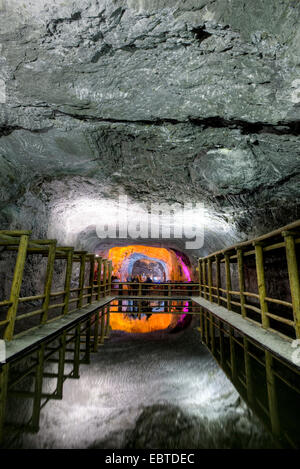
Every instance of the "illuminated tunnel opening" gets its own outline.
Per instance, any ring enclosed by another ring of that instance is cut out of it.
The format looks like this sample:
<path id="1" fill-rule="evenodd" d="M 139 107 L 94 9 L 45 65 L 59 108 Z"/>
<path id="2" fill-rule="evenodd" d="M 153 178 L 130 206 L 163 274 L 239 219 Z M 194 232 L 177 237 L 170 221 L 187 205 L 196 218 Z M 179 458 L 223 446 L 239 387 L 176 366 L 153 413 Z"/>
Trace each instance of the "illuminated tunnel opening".
<path id="1" fill-rule="evenodd" d="M 142 283 L 150 281 L 157 284 L 167 282 L 192 282 L 192 270 L 189 258 L 183 253 L 171 248 L 167 248 L 137 245 L 131 245 L 129 246 L 117 246 L 113 247 L 104 253 L 98 250 L 97 254 L 104 255 L 112 261 L 113 270 L 112 275 L 115 282 L 131 282 L 135 280 Z M 155 311 L 155 314 L 136 314 L 136 303 L 124 298 L 121 304 L 121 308 L 123 312 L 110 314 L 110 323 L 112 330 L 119 330 L 131 333 L 147 333 L 159 330 L 163 330 L 167 329 L 171 331 L 181 329 L 188 324 L 190 317 L 186 316 L 187 308 L 187 304 L 182 307 L 182 315 L 174 315 L 175 307 L 170 306 L 170 313 L 159 314 L 159 311 L 166 311 L 166 302 L 155 300 L 146 302 L 150 311 Z M 115 301 L 111 304 L 113 308 L 118 306 L 120 310 L 120 301 Z M 127 284 L 123 287 L 128 289 Z M 112 284 L 112 294 L 114 289 Z"/>

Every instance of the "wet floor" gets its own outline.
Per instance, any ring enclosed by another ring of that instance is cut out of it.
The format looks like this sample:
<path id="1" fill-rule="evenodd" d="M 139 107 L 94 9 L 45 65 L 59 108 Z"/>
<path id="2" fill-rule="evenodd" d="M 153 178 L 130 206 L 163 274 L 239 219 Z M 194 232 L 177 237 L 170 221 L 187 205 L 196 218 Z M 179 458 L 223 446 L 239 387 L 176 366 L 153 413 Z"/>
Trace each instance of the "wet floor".
<path id="1" fill-rule="evenodd" d="M 80 380 L 69 379 L 64 383 L 63 400 L 52 400 L 41 410 L 40 431 L 35 434 L 23 434 L 18 445 L 24 448 L 107 448 L 115 449 L 128 448 L 172 449 L 220 448 L 269 448 L 274 446 L 270 435 L 241 399 L 232 384 L 226 377 L 200 340 L 198 332 L 194 329 L 189 329 L 178 334 L 159 332 L 148 334 L 129 334 L 115 331 L 98 353 L 92 355 L 91 364 L 80 366 Z"/>

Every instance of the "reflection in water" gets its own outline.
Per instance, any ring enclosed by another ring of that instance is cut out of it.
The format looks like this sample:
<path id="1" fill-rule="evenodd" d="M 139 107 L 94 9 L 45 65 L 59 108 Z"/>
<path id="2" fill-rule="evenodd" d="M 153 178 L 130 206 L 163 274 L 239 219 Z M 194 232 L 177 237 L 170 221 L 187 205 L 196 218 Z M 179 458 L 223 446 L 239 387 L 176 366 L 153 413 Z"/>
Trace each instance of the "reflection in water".
<path id="1" fill-rule="evenodd" d="M 192 448 L 263 448 L 275 446 L 271 436 L 252 413 L 207 350 L 200 342 L 198 331 L 190 329 L 170 336 L 167 332 L 159 332 L 143 335 L 114 331 L 109 342 L 98 353 L 92 356 L 90 366 L 80 366 L 80 380 L 65 380 L 63 392 L 63 400 L 51 399 L 41 411 L 38 433 L 21 433 L 13 447 L 34 448 L 149 448 L 155 449 Z M 51 362 L 49 357 L 42 389 L 43 400 L 51 393 L 57 382 L 52 376 L 58 363 Z M 24 417 L 29 410 L 19 401 L 18 414 Z M 32 376 L 31 387 L 37 387 Z M 55 359 L 59 359 L 59 351 Z"/>
<path id="2" fill-rule="evenodd" d="M 110 307 L 111 316 L 110 317 L 110 325 L 113 330 L 119 330 L 134 333 L 147 333 L 169 328 L 175 328 L 176 323 L 179 327 L 190 322 L 186 317 L 186 313 L 195 313 L 200 311 L 200 306 L 189 300 L 178 299 L 174 300 L 148 298 L 147 300 L 129 299 L 120 299 L 111 302 Z"/>
<path id="3" fill-rule="evenodd" d="M 272 431 L 281 447 L 289 446 L 300 449 L 299 409 L 300 399 L 300 373 L 299 368 L 273 354 L 257 342 L 241 334 L 230 325 L 216 316 L 208 310 L 201 308 L 199 317 L 201 338 L 217 361 L 238 390 L 261 420 Z"/>

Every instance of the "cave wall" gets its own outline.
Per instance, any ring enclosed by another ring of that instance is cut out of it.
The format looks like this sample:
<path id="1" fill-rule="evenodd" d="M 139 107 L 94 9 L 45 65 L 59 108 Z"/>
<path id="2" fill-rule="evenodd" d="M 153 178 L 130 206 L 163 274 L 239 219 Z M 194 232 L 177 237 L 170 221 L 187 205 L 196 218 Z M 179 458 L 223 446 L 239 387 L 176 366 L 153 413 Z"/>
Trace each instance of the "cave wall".
<path id="1" fill-rule="evenodd" d="M 66 2 L 55 0 L 1 0 L 0 5 L 0 220 L 2 227 L 31 228 L 36 236 L 58 237 L 60 242 L 90 247 L 96 245 L 97 239 L 92 233 L 95 219 L 100 216 L 98 208 L 92 209 L 88 222 L 67 234 L 65 229 L 78 199 L 115 201 L 119 193 L 127 194 L 132 201 L 182 203 L 189 201 L 204 203 L 209 214 L 204 247 L 194 255 L 202 255 L 248 237 L 257 235 L 296 219 L 299 215 L 299 108 L 300 104 L 299 43 L 300 4 L 294 0 L 250 0 L 153 1 L 139 0 L 86 0 Z"/>

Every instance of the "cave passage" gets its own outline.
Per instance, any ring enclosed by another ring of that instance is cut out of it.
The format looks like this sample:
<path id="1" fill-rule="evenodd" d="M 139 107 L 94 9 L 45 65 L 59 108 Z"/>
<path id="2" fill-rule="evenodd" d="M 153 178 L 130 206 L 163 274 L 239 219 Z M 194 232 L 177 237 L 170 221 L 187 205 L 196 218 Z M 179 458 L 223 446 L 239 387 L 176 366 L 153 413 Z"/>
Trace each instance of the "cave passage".
<path id="1" fill-rule="evenodd" d="M 197 356 L 199 370 L 194 370 L 187 383 L 188 400 L 192 398 L 191 387 L 198 374 L 206 382 L 206 373 L 210 374 L 212 357 L 220 367 L 220 373 L 227 376 L 247 404 L 239 400 L 232 410 L 235 422 L 242 406 L 246 411 L 248 420 L 252 422 L 254 412 L 272 433 L 272 437 L 265 431 L 264 444 L 286 447 L 299 447 L 299 435 L 294 409 L 299 403 L 299 369 L 297 358 L 291 352 L 291 341 L 298 333 L 298 318 L 294 306 L 299 248 L 300 222 L 295 222 L 253 240 L 249 240 L 199 259 L 197 269 L 189 260 L 187 255 L 169 247 L 159 248 L 143 245 L 115 246 L 109 249 L 110 259 L 94 254 L 68 247 L 57 248 L 54 240 L 31 240 L 28 232 L 0 232 L 0 240 L 8 259 L 15 262 L 14 279 L 10 286 L 11 292 L 19 291 L 16 299 L 0 303 L 8 311 L 7 319 L 1 322 L 6 341 L 0 364 L 2 419 L 2 442 L 15 417 L 15 427 L 30 428 L 30 432 L 39 434 L 43 408 L 50 400 L 62 400 L 65 377 L 79 379 L 83 364 L 89 364 L 88 373 L 97 373 L 97 363 L 107 360 L 110 376 L 100 375 L 99 380 L 120 378 L 119 386 L 128 389 L 131 364 L 139 377 L 132 389 L 139 414 L 130 430 L 126 425 L 122 427 L 122 447 L 139 446 L 140 424 L 144 430 L 144 419 L 159 425 L 162 432 L 161 413 L 172 420 L 175 413 L 192 426 L 200 447 L 199 429 L 204 423 L 187 407 L 159 401 L 160 386 L 155 390 L 155 404 L 149 406 L 149 414 L 142 401 L 139 379 L 157 386 L 156 377 L 162 375 L 161 383 L 163 387 L 165 371 L 167 384 L 171 381 L 176 391 L 180 386 L 177 381 L 173 383 L 171 376 L 179 366 L 178 382 L 184 381 L 184 372 L 193 356 Z M 45 285 L 49 284 L 48 280 L 57 257 L 63 269 L 65 291 L 48 291 L 48 310 L 53 316 L 43 316 L 35 327 L 30 327 L 32 318 L 40 316 L 44 309 L 30 310 L 31 302 L 44 300 L 46 295 L 19 296 L 22 282 L 15 282 L 16 275 L 26 278 L 24 264 L 35 255 L 47 257 Z M 123 377 L 118 375 L 115 357 L 110 354 L 100 353 L 93 356 L 107 340 L 113 349 L 120 353 Z M 255 439 L 247 443 L 243 439 L 244 429 L 228 443 L 232 447 L 258 444 Z M 19 304 L 27 304 L 27 312 L 10 317 L 11 307 Z M 155 269 L 165 270 L 167 281 L 154 281 Z M 279 264 L 281 268 L 282 289 L 275 288 Z M 28 406 L 20 403 L 20 398 L 30 399 L 33 404 L 31 418 Z M 211 353 L 210 361 L 200 359 L 205 345 Z M 172 446 L 177 436 L 171 433 L 171 440 L 163 436 L 164 444 Z M 21 334 L 14 326 L 16 322 L 26 320 Z M 156 361 L 151 375 L 147 375 L 148 363 L 152 360 Z M 31 444 L 21 430 L 21 446 Z M 276 309 L 263 310 L 266 302 L 275 303 Z M 207 399 L 207 418 L 210 422 L 211 400 Z M 254 298 L 257 306 L 241 300 L 245 297 Z M 92 447 L 110 443 L 93 440 Z M 205 440 L 210 448 L 214 444 L 205 433 Z M 81 405 L 76 394 L 75 414 Z M 132 281 L 134 269 L 139 272 L 136 282 Z M 224 431 L 216 445 L 223 446 Z M 266 318 L 277 320 L 277 325 L 266 322 Z M 62 303 L 57 303 L 60 296 L 68 299 Z M 192 280 L 196 269 L 199 281 Z M 23 423 L 18 420 L 27 416 L 29 421 Z M 226 428 L 227 412 L 221 429 Z M 91 383 L 87 380 L 85 389 L 89 390 Z M 289 308 L 286 313 L 277 305 Z M 135 357 L 131 359 L 130 349 L 134 351 Z M 295 322 L 288 318 L 295 314 Z M 260 426 L 253 423 L 257 432 Z M 41 443 L 33 438 L 34 445 Z M 187 441 L 194 441 L 190 434 Z M 10 440 L 8 446 L 15 444 Z M 16 388 L 21 383 L 22 389 Z"/>
<path id="2" fill-rule="evenodd" d="M 121 296 L 148 296 L 148 288 L 156 288 L 157 295 L 168 296 L 166 287 L 183 282 L 190 283 L 194 275 L 190 261 L 187 255 L 174 249 L 139 245 L 129 245 L 120 247 L 116 246 L 108 250 L 108 257 L 112 262 L 112 293 Z M 130 332 L 146 333 L 164 329 L 172 329 L 188 324 L 186 317 L 188 302 L 183 302 L 179 308 L 176 301 L 171 302 L 163 301 L 131 300 L 121 299 L 112 302 L 111 307 L 112 314 L 110 320 L 111 330 L 120 330 Z M 100 246 L 96 251 L 98 255 L 104 255 L 103 251 Z M 182 313 L 181 317 L 173 315 L 174 311 L 178 312 L 181 308 Z M 170 314 L 151 314 L 158 311 L 167 312 Z M 120 314 L 115 312 L 120 310 Z"/>
<path id="3" fill-rule="evenodd" d="M 16 419 L 23 416 L 32 434 L 21 433 L 14 447 L 127 448 L 198 448 L 273 447 L 268 430 L 283 447 L 300 447 L 297 418 L 300 392 L 300 151 L 300 1 L 293 0 L 79 0 L 0 0 L 0 445 Z M 267 425 L 264 430 L 252 412 Z"/>

